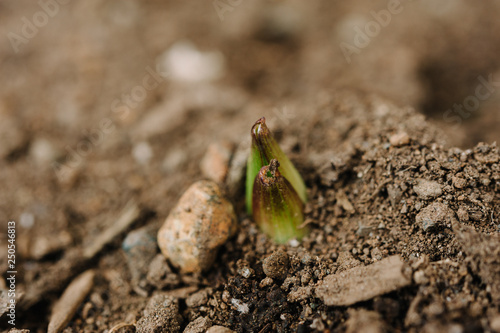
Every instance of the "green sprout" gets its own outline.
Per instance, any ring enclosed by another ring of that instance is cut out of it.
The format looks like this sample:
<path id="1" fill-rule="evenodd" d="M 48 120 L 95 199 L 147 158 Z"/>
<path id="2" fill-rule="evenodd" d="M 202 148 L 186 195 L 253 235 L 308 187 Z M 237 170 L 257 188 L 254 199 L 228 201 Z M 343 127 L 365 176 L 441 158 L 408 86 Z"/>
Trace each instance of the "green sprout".
<path id="1" fill-rule="evenodd" d="M 304 220 L 303 209 L 303 202 L 289 181 L 281 175 L 278 169 L 280 164 L 276 159 L 272 159 L 269 165 L 262 167 L 255 178 L 254 182 L 252 199 L 253 207 L 253 216 L 260 229 L 278 243 L 285 243 L 290 239 L 295 238 L 300 239 L 308 233 L 308 228 L 301 226 Z"/>
<path id="2" fill-rule="evenodd" d="M 254 219 L 261 230 L 278 243 L 284 243 L 293 238 L 300 239 L 308 233 L 308 228 L 301 227 L 304 221 L 303 207 L 307 199 L 305 183 L 297 170 L 292 163 L 281 149 L 266 125 L 264 116 L 253 125 L 251 130 L 252 140 L 251 151 L 247 163 L 246 188 L 246 203 L 248 213 L 253 215 Z"/>
<path id="3" fill-rule="evenodd" d="M 280 166 L 281 173 L 290 183 L 304 204 L 307 200 L 307 196 L 305 183 L 297 170 L 289 159 L 281 149 L 266 125 L 264 116 L 254 124 L 251 130 L 252 142 L 250 155 L 247 162 L 246 189 L 246 205 L 248 214 L 252 214 L 252 200 L 254 181 L 261 168 L 270 164 L 271 159 L 276 159 L 280 161 Z"/>

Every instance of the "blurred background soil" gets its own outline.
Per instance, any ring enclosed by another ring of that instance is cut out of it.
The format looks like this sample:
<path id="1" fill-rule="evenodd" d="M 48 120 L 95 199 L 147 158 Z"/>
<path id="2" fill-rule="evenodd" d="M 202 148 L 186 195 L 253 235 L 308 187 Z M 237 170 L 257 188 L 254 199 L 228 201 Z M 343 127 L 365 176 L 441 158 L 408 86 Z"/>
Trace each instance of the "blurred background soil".
<path id="1" fill-rule="evenodd" d="M 363 264 L 370 264 L 377 255 L 362 256 L 376 247 L 382 257 L 398 253 L 410 264 L 418 252 L 434 262 L 451 258 L 458 275 L 479 265 L 482 250 L 472 251 L 465 267 L 461 244 L 477 244 L 467 231 L 427 234 L 409 225 L 427 201 L 419 197 L 401 217 L 397 217 L 402 208 L 393 197 L 417 198 L 411 188 L 417 178 L 433 179 L 445 188 L 442 198 L 455 213 L 462 207 L 469 214 L 459 220 L 488 235 L 498 233 L 498 163 L 474 158 L 475 154 L 498 154 L 493 142 L 500 140 L 500 57 L 500 3 L 495 1 L 470 2 L 454 0 L 382 1 L 181 1 L 94 0 L 86 1 L 0 2 L 0 221 L 17 221 L 18 289 L 23 291 L 74 247 L 83 247 L 113 223 L 131 198 L 141 205 L 141 219 L 134 227 L 147 226 L 157 230 L 186 187 L 201 177 L 200 162 L 211 142 L 230 142 L 234 148 L 248 143 L 250 126 L 262 115 L 305 176 L 312 202 L 307 213 L 316 229 L 302 248 L 326 261 L 305 264 L 289 274 L 326 265 L 338 270 L 340 253 L 347 251 Z M 237 318 L 238 311 L 228 308 L 217 314 L 181 303 L 184 325 L 201 314 L 238 331 L 282 330 L 357 331 L 353 323 L 344 324 L 348 318 L 369 318 L 374 312 L 386 330 L 422 329 L 438 331 L 456 321 L 463 331 L 490 330 L 491 325 L 480 318 L 498 318 L 498 301 L 487 287 L 493 278 L 479 269 L 453 286 L 466 284 L 475 298 L 455 311 L 442 305 L 438 310 L 430 306 L 452 279 L 441 267 L 431 266 L 426 274 L 440 277 L 427 283 L 426 292 L 416 286 L 366 305 L 371 314 L 354 309 L 319 306 L 317 316 L 303 311 L 310 294 L 297 304 L 278 294 L 276 302 L 286 302 L 291 324 L 273 327 L 267 325 L 246 327 Z M 114 241 L 101 256 L 83 266 L 99 268 L 91 311 L 72 322 L 74 330 L 105 331 L 118 322 L 138 318 L 148 299 L 134 292 L 120 246 L 123 237 Z M 223 258 L 206 277 L 177 277 L 174 287 L 212 288 L 208 294 L 220 303 L 224 289 L 240 296 L 259 292 L 256 286 L 241 289 L 234 264 L 243 257 L 256 271 L 255 282 L 265 275 L 255 267 L 276 247 L 269 243 L 264 250 L 243 211 L 241 188 L 233 199 L 247 236 L 237 237 L 221 251 Z M 44 331 L 58 291 L 47 294 L 32 310 L 18 312 L 19 322 L 34 331 Z M 367 247 L 364 233 L 354 235 L 362 222 L 394 227 L 386 247 L 371 242 Z M 440 164 L 464 154 L 461 170 L 450 167 L 442 175 L 427 164 L 429 150 Z M 386 146 L 391 135 L 406 132 L 412 143 L 397 154 Z M 424 318 L 404 321 L 416 295 L 426 311 Z M 392 159 L 399 160 L 400 171 L 411 167 L 410 173 L 389 178 L 395 187 L 385 187 Z M 456 193 L 452 177 L 467 179 L 469 192 Z M 333 191 L 342 190 L 354 205 L 355 215 Z M 337 231 L 344 238 L 336 246 L 326 240 Z M 325 170 L 323 165 L 340 158 L 337 169 Z M 393 317 L 383 307 L 404 308 Z M 354 181 L 359 173 L 370 176 L 361 184 Z M 3 230 L 0 245 L 6 249 L 7 237 Z M 362 192 L 375 193 L 360 203 Z M 310 326 L 319 317 L 324 326 Z M 6 259 L 2 256 L 2 272 L 6 272 Z M 320 281 L 325 274 L 318 274 L 311 283 Z"/>

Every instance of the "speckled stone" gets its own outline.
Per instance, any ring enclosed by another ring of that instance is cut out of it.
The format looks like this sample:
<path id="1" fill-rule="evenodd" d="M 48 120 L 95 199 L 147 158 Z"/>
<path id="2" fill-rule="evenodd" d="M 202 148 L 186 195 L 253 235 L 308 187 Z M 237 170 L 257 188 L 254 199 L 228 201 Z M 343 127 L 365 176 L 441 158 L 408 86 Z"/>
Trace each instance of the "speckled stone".
<path id="1" fill-rule="evenodd" d="M 158 244 L 162 253 L 170 262 L 184 273 L 200 272 L 209 268 L 215 260 L 218 248 L 226 242 L 237 230 L 237 219 L 232 204 L 224 198 L 218 185 L 212 181 L 198 181 L 191 186 L 182 196 L 176 206 L 171 212 L 158 232 Z"/>

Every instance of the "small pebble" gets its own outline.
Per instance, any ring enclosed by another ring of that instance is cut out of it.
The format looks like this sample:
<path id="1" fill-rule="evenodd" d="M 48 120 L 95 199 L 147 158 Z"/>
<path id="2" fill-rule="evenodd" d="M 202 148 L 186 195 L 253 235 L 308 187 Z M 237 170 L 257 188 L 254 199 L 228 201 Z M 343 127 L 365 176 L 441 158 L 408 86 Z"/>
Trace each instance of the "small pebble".
<path id="1" fill-rule="evenodd" d="M 391 145 L 396 147 L 403 146 L 409 144 L 410 140 L 410 139 L 407 133 L 405 132 L 401 132 L 391 136 L 389 140 Z"/>
<path id="2" fill-rule="evenodd" d="M 453 213 L 446 204 L 439 202 L 434 202 L 422 209 L 416 217 L 416 222 L 421 226 L 424 231 L 427 231 L 441 225 L 443 225 L 447 222 L 453 217 Z"/>
<path id="3" fill-rule="evenodd" d="M 208 291 L 207 289 L 203 289 L 189 296 L 186 300 L 186 305 L 189 307 L 199 307 L 206 304 L 208 300 Z"/>
<path id="4" fill-rule="evenodd" d="M 184 333 L 205 333 L 212 325 L 212 323 L 210 319 L 205 317 L 198 317 L 198 318 L 190 322 L 186 327 L 183 332 Z"/>
<path id="5" fill-rule="evenodd" d="M 434 181 L 432 181 L 424 179 L 418 179 L 416 184 L 413 188 L 416 193 L 421 199 L 428 200 L 436 197 L 442 194 L 442 189 L 440 184 Z"/>
<path id="6" fill-rule="evenodd" d="M 287 277 L 289 262 L 288 254 L 282 250 L 278 250 L 272 254 L 263 261 L 263 270 L 266 275 L 267 276 L 273 279 L 283 280 Z"/>
<path id="7" fill-rule="evenodd" d="M 223 183 L 228 171 L 230 158 L 232 153 L 232 146 L 230 143 L 223 141 L 225 142 L 220 142 L 212 143 L 208 146 L 207 151 L 202 159 L 200 164 L 200 168 L 204 176 L 214 181 L 219 183 Z"/>
<path id="8" fill-rule="evenodd" d="M 184 273 L 200 272 L 209 268 L 215 260 L 218 248 L 226 242 L 237 230 L 237 219 L 232 204 L 222 196 L 221 190 L 217 184 L 211 181 L 198 181 L 191 186 L 182 196 L 176 206 L 171 212 L 158 232 L 158 244 L 164 256 Z"/>

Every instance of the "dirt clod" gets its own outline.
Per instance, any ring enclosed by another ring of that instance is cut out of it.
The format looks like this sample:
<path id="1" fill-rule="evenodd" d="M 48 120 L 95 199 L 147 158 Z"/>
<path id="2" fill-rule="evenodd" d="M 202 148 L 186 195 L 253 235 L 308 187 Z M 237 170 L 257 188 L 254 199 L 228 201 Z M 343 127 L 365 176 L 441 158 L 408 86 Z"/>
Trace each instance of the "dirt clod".
<path id="1" fill-rule="evenodd" d="M 177 274 L 174 273 L 166 261 L 165 257 L 161 254 L 157 254 L 150 263 L 146 278 L 148 283 L 160 290 L 166 287 L 172 288 L 179 284 L 180 280 Z"/>
<path id="2" fill-rule="evenodd" d="M 436 228 L 441 225 L 445 225 L 445 224 L 450 222 L 454 215 L 453 213 L 446 204 L 439 202 L 434 202 L 429 205 L 422 209 L 422 210 L 416 217 L 416 223 L 420 225 L 423 230 L 426 231 Z"/>
<path id="3" fill-rule="evenodd" d="M 470 257 L 472 269 L 482 278 L 483 282 L 487 284 L 493 302 L 498 305 L 500 304 L 500 236 L 497 234 L 490 235 L 479 233 L 468 227 L 455 224 L 454 229 L 462 245 L 463 251 L 467 253 Z"/>
<path id="4" fill-rule="evenodd" d="M 269 277 L 274 279 L 282 280 L 286 278 L 288 270 L 289 261 L 288 254 L 282 250 L 278 250 L 268 257 L 264 259 L 262 267 L 265 274 Z"/>
<path id="5" fill-rule="evenodd" d="M 212 325 L 212 324 L 211 320 L 205 317 L 198 317 L 198 318 L 188 324 L 184 330 L 183 333 L 205 333 Z"/>
<path id="6" fill-rule="evenodd" d="M 354 268 L 361 265 L 361 262 L 353 257 L 351 253 L 347 252 L 344 251 L 339 254 L 337 260 L 338 266 L 337 271 L 339 272 Z"/>
<path id="7" fill-rule="evenodd" d="M 151 297 L 144 311 L 144 315 L 139 319 L 136 325 L 136 333 L 176 333 L 180 330 L 180 326 L 182 322 L 182 318 L 179 313 L 178 301 L 172 297 L 158 294 Z"/>
<path id="8" fill-rule="evenodd" d="M 372 298 L 403 287 L 410 284 L 412 281 L 402 274 L 403 262 L 399 256 L 391 256 L 368 266 L 356 267 L 337 274 L 329 275 L 317 286 L 315 290 L 316 296 L 322 299 L 327 305 L 344 306 L 349 305 Z"/>
<path id="9" fill-rule="evenodd" d="M 186 305 L 189 307 L 198 307 L 203 305 L 207 303 L 208 297 L 208 290 L 203 289 L 189 296 L 186 300 Z"/>
<path id="10" fill-rule="evenodd" d="M 425 179 L 419 179 L 414 187 L 413 186 L 414 190 L 421 199 L 427 200 L 432 199 L 441 195 L 442 193 L 442 189 L 440 184 L 434 181 L 430 181 Z"/>
<path id="11" fill-rule="evenodd" d="M 65 333 L 130 331 L 139 318 L 143 330 L 170 330 L 168 322 L 154 326 L 155 318 L 141 314 L 150 296 L 158 293 L 180 300 L 172 330 L 181 331 L 199 318 L 239 333 L 317 333 L 354 331 L 421 332 L 492 332 L 498 328 L 499 288 L 498 258 L 500 159 L 498 152 L 500 91 L 499 1 L 478 5 L 470 1 L 402 1 L 398 7 L 386 7 L 398 1 L 265 1 L 142 1 L 10 1 L 0 3 L 0 26 L 7 34 L 0 50 L 0 221 L 16 221 L 16 327 L 36 332 L 46 331 L 52 309 L 66 286 L 82 272 L 92 268 L 97 274 L 91 290 L 80 304 L 73 293 L 75 312 L 63 329 Z M 303 215 L 311 234 L 279 246 L 262 233 L 245 210 L 244 181 L 252 122 L 265 116 L 272 133 L 306 182 L 308 201 Z M 159 253 L 130 265 L 121 245 L 126 235 L 145 226 L 156 232 L 169 214 L 174 214 L 179 197 L 194 183 L 205 178 L 222 179 L 228 155 L 208 157 L 209 171 L 222 171 L 211 177 L 199 164 L 209 153 L 207 147 L 230 141 L 236 148 L 220 188 L 227 191 L 240 232 L 220 243 L 207 260 L 197 257 L 219 233 L 229 234 L 227 226 L 213 234 L 200 226 L 217 224 L 208 205 L 191 202 L 192 223 L 178 223 L 179 236 L 188 241 L 198 262 L 211 262 L 203 272 L 188 273 Z M 381 273 L 368 274 L 374 265 L 394 255 L 402 257 L 404 274 L 413 283 L 347 306 L 329 306 L 315 291 L 331 276 L 347 275 L 336 281 L 343 289 L 326 297 L 367 295 L 367 290 L 381 292 L 386 282 Z M 288 254 L 288 263 L 279 278 L 270 278 L 264 270 L 263 260 L 280 249 Z M 430 207 L 445 205 L 449 211 L 438 222 Z M 9 235 L 4 228 L 0 233 L 0 249 L 8 249 Z M 351 278 L 352 270 L 365 272 L 363 283 Z M 6 254 L 0 257 L 0 272 L 9 271 Z M 1 317 L 0 332 L 10 329 L 5 313 Z M 366 35 L 378 24 L 381 29 L 377 36 Z M 156 307 L 162 321 L 161 309 L 174 309 L 170 305 Z M 5 293 L 10 287 L 0 280 L 0 290 Z M 131 199 L 134 206 L 119 213 Z M 8 305 L 8 296 L 0 297 L 2 305 Z M 42 28 L 40 18 L 51 16 Z M 369 47 L 358 47 L 364 38 Z"/>

